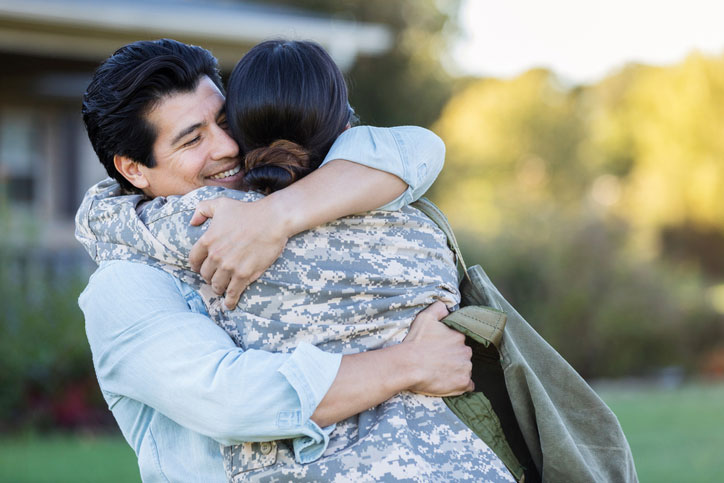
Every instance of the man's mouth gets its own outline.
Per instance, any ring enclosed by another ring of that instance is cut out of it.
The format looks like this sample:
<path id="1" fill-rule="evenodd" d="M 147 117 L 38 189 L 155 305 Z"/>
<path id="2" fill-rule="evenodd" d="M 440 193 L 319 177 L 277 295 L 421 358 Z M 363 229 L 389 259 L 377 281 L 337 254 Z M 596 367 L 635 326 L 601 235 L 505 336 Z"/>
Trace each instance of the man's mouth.
<path id="1" fill-rule="evenodd" d="M 233 168 L 214 175 L 208 177 L 209 179 L 218 180 L 232 176 L 240 172 L 241 168 L 240 164 Z"/>

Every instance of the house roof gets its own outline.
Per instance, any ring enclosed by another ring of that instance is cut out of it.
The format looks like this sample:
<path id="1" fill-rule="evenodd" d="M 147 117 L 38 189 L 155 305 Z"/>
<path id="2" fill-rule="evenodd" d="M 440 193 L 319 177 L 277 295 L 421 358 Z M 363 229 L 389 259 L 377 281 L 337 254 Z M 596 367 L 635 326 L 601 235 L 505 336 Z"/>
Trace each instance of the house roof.
<path id="1" fill-rule="evenodd" d="M 202 45 L 212 51 L 224 68 L 232 68 L 247 48 L 263 40 L 278 37 L 313 40 L 324 46 L 342 69 L 350 68 L 358 54 L 375 55 L 388 50 L 392 40 L 390 30 L 383 25 L 315 15 L 296 9 L 272 7 L 236 1 L 160 0 L 0 0 L 0 50 L 38 55 L 46 55 L 78 59 L 102 60 L 119 47 L 135 40 L 167 37 L 190 43 Z"/>

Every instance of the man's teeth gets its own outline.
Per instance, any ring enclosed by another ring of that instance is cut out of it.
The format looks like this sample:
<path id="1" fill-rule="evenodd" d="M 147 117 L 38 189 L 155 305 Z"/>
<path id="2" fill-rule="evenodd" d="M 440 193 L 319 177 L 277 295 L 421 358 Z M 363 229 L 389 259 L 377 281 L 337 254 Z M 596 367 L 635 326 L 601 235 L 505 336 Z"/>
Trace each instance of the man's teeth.
<path id="1" fill-rule="evenodd" d="M 209 179 L 220 179 L 228 177 L 237 174 L 241 169 L 241 165 L 239 165 L 231 169 L 217 174 L 209 177 L 211 178 Z"/>

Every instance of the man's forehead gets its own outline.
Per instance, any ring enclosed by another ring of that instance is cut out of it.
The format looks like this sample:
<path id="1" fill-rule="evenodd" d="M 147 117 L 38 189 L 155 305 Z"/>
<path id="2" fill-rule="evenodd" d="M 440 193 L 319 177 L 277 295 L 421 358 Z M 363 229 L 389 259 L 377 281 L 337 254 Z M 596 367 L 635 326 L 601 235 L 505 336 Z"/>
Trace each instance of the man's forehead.
<path id="1" fill-rule="evenodd" d="M 148 120 L 155 126 L 158 135 L 175 137 L 178 133 L 193 125 L 206 123 L 211 119 L 215 119 L 224 109 L 225 98 L 213 82 L 207 77 L 203 77 L 193 91 L 176 91 L 168 94 L 159 100 L 146 116 Z"/>

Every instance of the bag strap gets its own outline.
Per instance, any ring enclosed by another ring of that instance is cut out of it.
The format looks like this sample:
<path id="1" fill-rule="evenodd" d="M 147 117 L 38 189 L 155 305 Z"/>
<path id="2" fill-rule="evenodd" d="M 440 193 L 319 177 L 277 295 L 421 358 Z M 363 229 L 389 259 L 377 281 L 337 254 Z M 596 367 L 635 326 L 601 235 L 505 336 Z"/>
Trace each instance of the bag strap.
<path id="1" fill-rule="evenodd" d="M 446 316 L 443 320 L 445 324 L 468 336 L 487 347 L 491 343 L 499 350 L 508 316 L 503 312 L 488 307 L 476 305 L 471 305 L 462 307 Z"/>
<path id="2" fill-rule="evenodd" d="M 446 235 L 448 245 L 455 255 L 457 263 L 461 265 L 463 271 L 463 275 L 471 284 L 472 282 L 467 271 L 467 267 L 465 263 L 454 233 L 444 213 L 432 202 L 426 198 L 423 197 L 410 205 L 421 211 L 433 221 Z"/>
<path id="3" fill-rule="evenodd" d="M 504 312 L 488 307 L 480 305 L 463 307 L 447 316 L 443 321 L 448 325 L 482 343 L 487 346 L 490 341 L 499 351 L 507 316 Z M 427 216 L 445 233 L 449 247 L 454 252 L 457 262 L 462 266 L 463 276 L 471 286 L 476 286 L 469 273 L 453 231 L 446 217 L 434 203 L 423 197 L 411 205 L 420 210 Z"/>
<path id="4" fill-rule="evenodd" d="M 498 415 L 493 408 L 490 401 L 483 391 L 464 394 L 460 396 L 443 398 L 450 409 L 474 431 L 476 435 L 488 444 L 520 483 L 525 482 L 525 468 L 520 463 L 518 456 L 511 447 Z M 482 305 L 467 305 L 449 314 L 442 322 L 487 347 L 492 343 L 499 353 L 507 318 L 507 313 Z M 418 209 L 433 221 L 446 235 L 448 245 L 455 255 L 456 261 L 461 265 L 465 279 L 460 279 L 463 284 L 467 280 L 471 287 L 477 287 L 465 263 L 454 233 L 446 217 L 438 207 L 426 198 L 421 198 L 410 205 Z M 502 374 L 499 383 L 507 396 L 507 391 Z M 476 414 L 476 422 L 471 427 L 471 414 Z M 518 424 L 513 414 L 512 424 L 518 429 Z M 511 420 L 506 418 L 506 425 L 511 426 Z M 470 270 L 474 272 L 481 267 L 477 266 Z M 530 461 L 529 455 L 526 461 Z"/>

